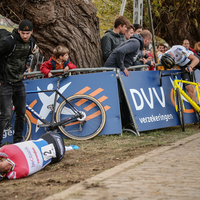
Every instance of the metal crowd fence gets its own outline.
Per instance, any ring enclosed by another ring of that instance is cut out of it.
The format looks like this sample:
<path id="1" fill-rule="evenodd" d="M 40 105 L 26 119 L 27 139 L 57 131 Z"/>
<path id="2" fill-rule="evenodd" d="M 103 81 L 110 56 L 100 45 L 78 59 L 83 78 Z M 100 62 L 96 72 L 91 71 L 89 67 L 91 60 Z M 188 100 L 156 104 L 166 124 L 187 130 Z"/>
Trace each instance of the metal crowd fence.
<path id="1" fill-rule="evenodd" d="M 78 68 L 69 70 L 70 75 L 76 74 L 87 73 L 106 72 L 104 71 L 120 71 L 120 69 L 118 68 L 114 68 L 101 67 L 97 68 Z M 32 72 L 28 72 L 24 73 L 24 76 L 29 80 L 37 79 L 41 79 L 44 78 L 45 75 L 39 71 L 36 71 Z M 146 65 L 138 65 L 136 66 L 131 66 L 127 69 L 130 70 L 141 68 L 146 68 L 150 66 Z M 64 71 L 62 70 L 51 70 L 52 73 L 61 73 Z M 156 64 L 156 66 L 160 66 L 160 64 Z"/>

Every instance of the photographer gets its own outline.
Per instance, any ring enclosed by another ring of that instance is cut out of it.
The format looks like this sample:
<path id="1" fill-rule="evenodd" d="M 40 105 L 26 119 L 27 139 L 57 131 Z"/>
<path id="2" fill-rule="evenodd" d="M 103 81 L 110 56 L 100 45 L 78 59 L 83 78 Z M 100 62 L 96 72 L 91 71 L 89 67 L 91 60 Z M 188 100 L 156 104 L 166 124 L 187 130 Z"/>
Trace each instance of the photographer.
<path id="1" fill-rule="evenodd" d="M 113 51 L 105 63 L 104 67 L 119 68 L 122 70 L 127 77 L 129 75 L 129 71 L 127 69 L 128 67 L 133 66 L 134 66 L 141 51 L 148 46 L 152 39 L 152 35 L 150 31 L 146 30 L 143 30 L 140 34 L 136 34 L 133 36 L 128 40 L 123 43 Z M 146 62 L 146 60 L 143 56 L 142 61 L 144 65 Z M 151 63 L 154 64 L 156 63 Z"/>
<path id="2" fill-rule="evenodd" d="M 149 57 L 149 56 L 146 52 L 146 50 L 144 50 L 140 52 L 139 53 L 136 57 L 132 58 L 134 59 L 134 66 L 139 65 L 145 65 L 145 64 L 150 66 L 154 68 L 156 67 L 156 65 L 154 61 L 148 59 Z M 143 68 L 136 68 L 135 71 L 143 71 Z"/>

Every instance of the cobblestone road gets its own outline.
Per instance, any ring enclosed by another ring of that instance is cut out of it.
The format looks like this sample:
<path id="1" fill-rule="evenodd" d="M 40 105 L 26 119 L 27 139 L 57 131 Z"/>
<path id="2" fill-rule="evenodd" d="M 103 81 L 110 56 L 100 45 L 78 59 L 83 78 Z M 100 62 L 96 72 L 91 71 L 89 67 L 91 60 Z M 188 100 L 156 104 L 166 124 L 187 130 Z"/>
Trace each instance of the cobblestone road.
<path id="1" fill-rule="evenodd" d="M 70 199 L 77 200 L 126 200 L 139 199 L 143 200 L 150 199 L 158 199 L 163 200 L 168 199 L 172 200 L 176 199 L 185 200 L 200 200 L 200 133 L 177 142 L 167 147 L 162 147 L 153 151 L 122 164 L 104 172 L 94 177 L 72 187 L 65 191 L 44 199 L 47 200 Z"/>

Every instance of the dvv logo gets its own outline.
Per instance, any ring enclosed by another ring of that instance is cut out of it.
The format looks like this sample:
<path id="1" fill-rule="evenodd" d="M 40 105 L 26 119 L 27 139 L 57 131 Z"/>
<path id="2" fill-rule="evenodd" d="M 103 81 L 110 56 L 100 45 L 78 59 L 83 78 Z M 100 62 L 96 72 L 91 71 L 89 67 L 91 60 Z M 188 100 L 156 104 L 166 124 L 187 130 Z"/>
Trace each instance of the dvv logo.
<path id="1" fill-rule="evenodd" d="M 141 88 L 138 90 L 134 89 L 130 89 L 130 92 L 132 99 L 134 105 L 136 110 L 142 110 L 144 107 L 146 102 L 150 109 L 154 109 L 155 105 L 157 105 L 157 101 L 161 107 L 165 107 L 165 98 L 164 91 L 162 87 L 157 88 L 157 91 L 156 88 L 152 87 L 153 88 L 148 88 L 145 92 L 143 88 Z"/>

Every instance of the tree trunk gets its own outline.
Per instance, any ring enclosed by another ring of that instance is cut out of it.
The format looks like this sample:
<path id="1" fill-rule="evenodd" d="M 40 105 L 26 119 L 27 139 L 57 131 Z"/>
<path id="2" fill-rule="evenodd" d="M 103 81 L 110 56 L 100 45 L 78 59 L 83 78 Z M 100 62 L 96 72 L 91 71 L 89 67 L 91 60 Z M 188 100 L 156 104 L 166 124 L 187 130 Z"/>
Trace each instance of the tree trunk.
<path id="1" fill-rule="evenodd" d="M 190 42 L 191 47 L 193 47 L 196 42 L 200 41 L 200 20 L 199 15 L 200 3 L 199 1 L 195 1 L 177 0 L 176 1 L 172 0 L 166 0 L 162 1 L 161 5 L 155 9 L 156 5 L 154 0 L 152 0 L 152 6 L 151 4 L 154 24 L 155 34 L 156 35 L 164 39 L 170 46 L 175 45 L 182 45 L 182 43 L 184 39 L 188 39 Z M 159 16 L 158 14 L 159 11 Z"/>
<path id="2" fill-rule="evenodd" d="M 16 23 L 23 19 L 29 19 L 34 24 L 33 36 L 36 40 L 36 44 L 45 52 L 45 56 L 48 58 L 52 55 L 53 49 L 58 45 L 64 45 L 69 48 L 70 54 L 69 52 L 70 61 L 75 64 L 79 68 L 84 68 L 101 67 L 103 63 L 102 60 L 102 55 L 100 41 L 99 19 L 96 15 L 97 11 L 94 5 L 91 0 L 16 0 L 1 0 L 0 14 L 10 19 Z"/>

